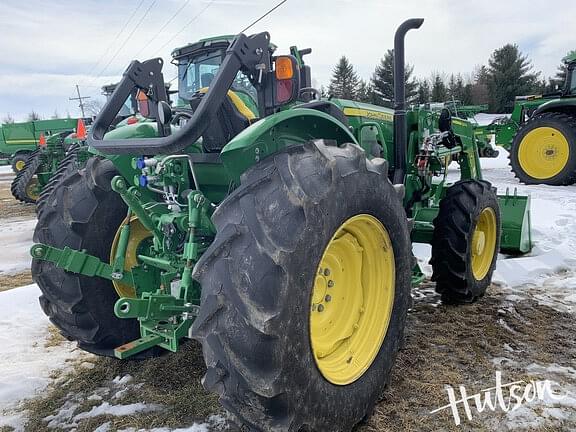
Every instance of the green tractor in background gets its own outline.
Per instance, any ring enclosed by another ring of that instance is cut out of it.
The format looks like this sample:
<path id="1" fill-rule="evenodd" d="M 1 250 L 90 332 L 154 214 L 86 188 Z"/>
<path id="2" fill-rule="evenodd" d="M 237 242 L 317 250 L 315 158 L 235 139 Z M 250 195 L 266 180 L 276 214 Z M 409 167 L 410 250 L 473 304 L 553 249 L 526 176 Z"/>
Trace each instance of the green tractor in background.
<path id="1" fill-rule="evenodd" d="M 47 135 L 41 134 L 38 147 L 32 152 L 27 155 L 22 169 L 18 172 L 11 185 L 12 196 L 25 203 L 37 203 L 37 212 L 40 213 L 52 192 L 60 181 L 74 171 L 83 167 L 86 161 L 91 156 L 85 141 L 87 136 L 86 125 L 91 122 L 78 119 L 74 129 L 61 130 Z M 112 129 L 147 120 L 138 114 L 137 92 L 135 91 L 127 99 L 110 127 Z M 113 94 L 116 84 L 110 84 L 102 87 L 102 94 L 108 99 Z"/>
<path id="2" fill-rule="evenodd" d="M 509 151 L 511 168 L 520 182 L 527 184 L 568 185 L 576 183 L 576 53 L 563 58 L 567 68 L 566 80 L 562 89 L 555 93 L 541 96 L 517 96 L 511 117 L 499 119 L 487 126 L 477 126 L 478 133 L 495 134 L 497 144 Z"/>
<path id="3" fill-rule="evenodd" d="M 65 118 L 67 119 L 60 119 L 38 120 L 26 122 L 10 123 L 0 125 L 0 165 L 12 165 L 13 172 L 17 173 L 23 169 L 26 161 L 32 152 L 37 151 L 39 140 L 42 135 L 46 136 L 72 130 L 76 126 L 77 119 Z"/>
<path id="4" fill-rule="evenodd" d="M 483 296 L 490 283 L 499 250 L 520 254 L 531 249 L 528 198 L 509 194 L 501 196 L 482 177 L 472 124 L 455 125 L 446 110 L 436 122 L 430 111 L 406 110 L 404 81 L 396 80 L 395 110 L 339 99 L 324 100 L 311 85 L 311 71 L 302 58 L 311 51 L 291 47 L 289 55 L 277 55 L 268 33 L 204 40 L 173 52 L 179 71 L 179 96 L 188 106 L 169 106 L 160 59 L 132 63 L 88 133 L 93 158 L 58 184 L 37 223 L 34 237 L 32 274 L 42 291 L 40 305 L 60 331 L 86 351 L 125 359 L 157 355 L 163 350 L 177 351 L 185 337 L 201 341 L 207 368 L 203 386 L 219 394 L 221 403 L 248 430 L 350 430 L 371 411 L 389 380 L 402 339 L 413 286 L 424 279 L 412 254 L 412 242 L 432 243 L 433 281 L 446 303 L 471 303 Z M 125 100 L 135 90 L 146 93 L 149 114 L 156 122 L 143 122 L 108 131 Z M 423 19 L 411 19 L 398 28 L 395 40 L 395 76 L 404 77 L 404 39 L 407 31 L 421 27 Z M 454 160 L 461 165 L 461 179 L 453 184 L 447 181 L 447 165 Z"/>
<path id="5" fill-rule="evenodd" d="M 23 167 L 12 181 L 11 188 L 12 195 L 21 202 L 36 204 L 43 197 L 47 197 L 58 181 L 72 171 L 81 167 L 89 155 L 80 156 L 81 150 L 87 146 L 82 142 L 87 137 L 83 119 L 78 119 L 76 128 L 52 134 L 47 136 L 41 135 L 37 149 L 30 153 L 26 159 Z M 76 130 L 83 128 L 82 136 L 77 136 Z"/>

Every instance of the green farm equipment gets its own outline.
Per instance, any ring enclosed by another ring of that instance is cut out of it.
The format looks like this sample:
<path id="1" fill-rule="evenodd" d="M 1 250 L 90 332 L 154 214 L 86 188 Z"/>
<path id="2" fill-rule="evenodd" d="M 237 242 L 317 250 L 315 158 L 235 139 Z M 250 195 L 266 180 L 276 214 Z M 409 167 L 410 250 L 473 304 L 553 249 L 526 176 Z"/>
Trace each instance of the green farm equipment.
<path id="1" fill-rule="evenodd" d="M 37 203 L 37 212 L 40 213 L 57 184 L 70 173 L 83 167 L 86 161 L 91 155 L 85 142 L 86 134 L 85 124 L 91 123 L 83 120 L 79 120 L 74 125 L 76 129 L 61 130 L 51 135 L 41 135 L 38 148 L 26 156 L 24 165 L 12 182 L 11 190 L 14 197 L 24 203 Z M 110 128 L 113 129 L 147 120 L 138 114 L 138 105 L 135 91 L 127 99 L 119 112 Z M 116 84 L 111 84 L 102 87 L 102 94 L 108 98 L 113 94 Z M 78 137 L 78 129 L 82 130 Z"/>
<path id="2" fill-rule="evenodd" d="M 17 123 L 9 123 L 0 125 L 0 164 L 11 164 L 14 172 L 16 173 L 23 169 L 28 156 L 37 149 L 39 140 L 42 135 L 47 135 L 56 134 L 73 129 L 76 125 L 77 119 L 67 119 L 58 119 L 40 120 Z"/>
<path id="3" fill-rule="evenodd" d="M 393 363 L 402 341 L 412 286 L 424 280 L 412 253 L 411 241 L 432 244 L 433 281 L 445 302 L 470 303 L 481 297 L 490 283 L 499 251 L 526 253 L 530 248 L 529 198 L 510 193 L 500 196 L 482 177 L 472 124 L 453 125 L 448 111 L 442 112 L 436 125 L 431 111 L 406 110 L 404 81 L 396 80 L 395 110 L 346 100 L 320 98 L 303 57 L 312 51 L 291 47 L 289 55 L 276 55 L 268 33 L 207 39 L 173 52 L 179 71 L 179 96 L 188 106 L 172 108 L 167 102 L 161 59 L 132 62 L 89 132 L 88 142 L 95 154 L 84 167 L 59 183 L 39 219 L 34 236 L 32 274 L 42 291 L 41 307 L 63 334 L 89 352 L 121 358 L 140 358 L 178 349 L 185 337 L 201 341 L 207 368 L 203 382 L 246 430 L 349 430 L 368 414 L 390 379 Z M 146 93 L 150 116 L 155 119 L 108 131 L 125 100 L 134 90 Z M 395 76 L 404 77 L 404 41 L 407 31 L 421 27 L 423 20 L 414 18 L 401 25 L 395 37 Z M 453 184 L 447 181 L 447 165 L 454 160 L 461 165 L 461 179 Z"/>
<path id="4" fill-rule="evenodd" d="M 38 148 L 29 154 L 22 169 L 18 172 L 11 185 L 12 196 L 25 203 L 36 203 L 48 196 L 58 181 L 72 171 L 80 168 L 88 157 L 88 153 L 83 154 L 82 149 L 87 150 L 86 146 L 83 142 L 85 137 L 79 139 L 76 135 L 75 128 L 46 136 L 42 135 L 39 141 Z M 81 118 L 77 124 L 84 126 Z"/>
<path id="5" fill-rule="evenodd" d="M 503 117 L 486 126 L 477 127 L 479 133 L 496 135 L 496 143 L 510 152 L 510 165 L 517 178 L 524 184 L 570 185 L 576 182 L 576 53 L 564 58 L 567 70 L 564 88 L 555 93 L 541 96 L 517 96 L 511 118 Z"/>

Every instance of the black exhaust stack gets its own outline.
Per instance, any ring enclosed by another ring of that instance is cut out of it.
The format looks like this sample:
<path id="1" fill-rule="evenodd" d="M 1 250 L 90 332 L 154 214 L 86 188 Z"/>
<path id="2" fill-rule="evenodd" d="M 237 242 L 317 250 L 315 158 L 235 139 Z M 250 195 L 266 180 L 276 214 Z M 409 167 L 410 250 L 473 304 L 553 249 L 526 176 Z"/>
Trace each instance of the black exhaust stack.
<path id="1" fill-rule="evenodd" d="M 393 184 L 403 184 L 406 170 L 407 135 L 406 114 L 405 79 L 405 37 L 408 31 L 415 29 L 419 29 L 422 25 L 425 19 L 410 19 L 404 22 L 396 31 L 394 43 L 394 100 L 394 147 L 395 151 L 394 158 L 394 167 Z"/>

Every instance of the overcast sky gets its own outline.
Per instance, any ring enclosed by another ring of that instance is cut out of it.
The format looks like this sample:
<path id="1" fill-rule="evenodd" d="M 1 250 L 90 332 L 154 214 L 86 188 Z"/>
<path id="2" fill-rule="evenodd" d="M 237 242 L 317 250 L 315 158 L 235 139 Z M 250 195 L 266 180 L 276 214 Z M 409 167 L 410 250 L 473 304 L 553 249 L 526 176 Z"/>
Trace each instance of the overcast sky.
<path id="1" fill-rule="evenodd" d="M 161 56 L 169 61 L 171 49 L 207 36 L 236 33 L 273 6 L 278 0 L 0 0 L 0 119 L 9 113 L 17 119 L 24 119 L 32 109 L 47 117 L 56 112 L 62 116 L 68 112 L 73 116 L 80 114 L 76 103 L 68 100 L 75 92 L 74 84 L 79 84 L 83 95 L 100 98 L 100 85 L 117 81 L 131 60 Z M 533 61 L 534 67 L 546 76 L 553 75 L 562 57 L 570 50 L 576 48 L 572 28 L 576 12 L 576 2 L 572 0 L 557 0 L 553 3 L 519 0 L 290 0 L 280 8 L 249 31 L 269 31 L 280 52 L 286 52 L 291 45 L 314 48 L 307 60 L 318 85 L 328 83 L 333 65 L 342 54 L 349 57 L 362 78 L 369 78 L 377 61 L 392 44 L 395 29 L 405 18 L 422 17 L 427 20 L 420 30 L 409 35 L 407 43 L 407 61 L 414 65 L 416 76 L 428 76 L 435 71 L 470 73 L 476 65 L 485 64 L 493 50 L 509 42 L 516 43 Z M 167 62 L 164 69 L 166 80 L 176 76 L 176 68 Z"/>

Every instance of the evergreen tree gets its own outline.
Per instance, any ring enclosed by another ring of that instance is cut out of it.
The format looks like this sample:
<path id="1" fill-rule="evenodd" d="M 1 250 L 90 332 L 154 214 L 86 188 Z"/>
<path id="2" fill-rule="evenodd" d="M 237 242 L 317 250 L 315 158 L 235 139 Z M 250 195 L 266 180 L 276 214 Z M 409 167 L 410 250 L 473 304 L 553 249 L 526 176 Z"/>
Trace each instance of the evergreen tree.
<path id="1" fill-rule="evenodd" d="M 371 82 L 374 92 L 374 102 L 386 106 L 392 106 L 394 98 L 394 54 L 393 50 L 388 50 L 378 64 L 372 77 Z M 406 85 L 405 90 L 407 103 L 411 103 L 417 101 L 418 91 L 418 82 L 412 78 L 413 72 L 413 67 L 406 64 L 405 75 L 405 79 Z"/>
<path id="2" fill-rule="evenodd" d="M 366 80 L 360 79 L 359 82 L 356 100 L 360 102 L 368 103 L 372 103 L 373 99 L 373 90 L 370 84 L 365 81 Z"/>
<path id="3" fill-rule="evenodd" d="M 443 77 L 438 73 L 433 73 L 431 80 L 432 85 L 431 92 L 431 102 L 445 102 L 448 98 L 448 90 L 444 81 Z"/>
<path id="4" fill-rule="evenodd" d="M 465 93 L 464 95 L 465 89 L 464 80 L 461 74 L 455 75 L 451 74 L 448 86 L 448 97 L 450 101 L 461 101 L 464 105 Z"/>
<path id="5" fill-rule="evenodd" d="M 425 104 L 430 102 L 431 94 L 431 89 L 428 80 L 424 79 L 423 79 L 418 82 L 417 104 Z"/>
<path id="6" fill-rule="evenodd" d="M 513 102 L 516 96 L 530 94 L 539 89 L 538 82 L 539 73 L 534 73 L 532 67 L 531 63 L 525 55 L 521 53 L 517 45 L 508 44 L 494 51 L 489 61 L 487 82 L 490 99 L 490 107 L 491 111 L 500 113 L 508 111 L 512 108 Z"/>
<path id="7" fill-rule="evenodd" d="M 337 98 L 355 100 L 357 95 L 360 82 L 356 72 L 355 71 L 353 66 L 345 56 L 342 56 L 338 63 L 333 70 L 333 73 L 328 92 L 330 96 Z"/>
<path id="8" fill-rule="evenodd" d="M 460 99 L 463 105 L 472 105 L 474 104 L 473 97 L 473 85 L 472 83 L 468 83 L 464 85 L 464 86 L 462 95 Z"/>
<path id="9" fill-rule="evenodd" d="M 474 70 L 470 85 L 470 104 L 476 105 L 489 104 L 488 79 L 488 68 L 483 65 L 481 66 L 477 66 Z"/>
<path id="10" fill-rule="evenodd" d="M 562 62 L 558 67 L 557 71 L 554 77 L 550 78 L 546 90 L 549 92 L 553 92 L 557 90 L 563 90 L 566 81 L 567 69 L 567 65 Z M 576 51 L 570 51 L 567 56 L 573 55 Z"/>

